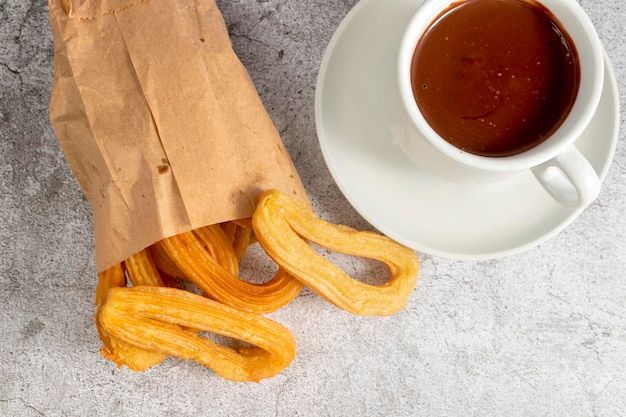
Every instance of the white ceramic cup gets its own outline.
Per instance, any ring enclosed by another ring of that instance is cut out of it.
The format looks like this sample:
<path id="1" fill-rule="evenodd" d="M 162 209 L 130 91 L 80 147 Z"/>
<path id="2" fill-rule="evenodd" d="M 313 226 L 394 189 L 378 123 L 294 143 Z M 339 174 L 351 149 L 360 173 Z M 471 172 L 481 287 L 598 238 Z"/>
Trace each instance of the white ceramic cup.
<path id="1" fill-rule="evenodd" d="M 454 146 L 438 135 L 430 126 L 420 111 L 414 97 L 411 82 L 411 64 L 416 47 L 423 33 L 442 11 L 450 7 L 455 0 L 426 0 L 408 23 L 399 47 L 396 76 L 392 88 L 389 109 L 390 127 L 395 141 L 418 166 L 444 179 L 458 183 L 479 184 L 499 181 L 525 170 L 530 170 L 538 181 L 557 202 L 568 208 L 584 208 L 597 197 L 600 189 L 600 181 L 596 172 L 587 160 L 575 147 L 575 143 L 592 119 L 600 99 L 603 83 L 604 63 L 602 45 L 592 24 L 587 15 L 575 0 L 539 0 L 540 4 L 549 10 L 569 35 L 578 53 L 580 68 L 580 85 L 573 107 L 562 125 L 547 139 L 535 147 L 516 155 L 501 157 L 481 156 L 464 151 Z"/>

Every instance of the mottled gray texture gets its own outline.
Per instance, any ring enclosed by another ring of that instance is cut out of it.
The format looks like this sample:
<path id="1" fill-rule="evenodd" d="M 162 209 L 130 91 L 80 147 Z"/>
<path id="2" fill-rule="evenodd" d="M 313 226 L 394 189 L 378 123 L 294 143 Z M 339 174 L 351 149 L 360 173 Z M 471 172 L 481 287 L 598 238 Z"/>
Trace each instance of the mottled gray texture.
<path id="1" fill-rule="evenodd" d="M 623 126 L 614 161 L 598 200 L 564 231 L 535 249 L 505 259 L 483 262 L 455 261 L 422 255 L 421 279 L 405 311 L 388 318 L 360 318 L 341 312 L 307 290 L 290 306 L 270 315 L 292 331 L 298 343 L 297 359 L 281 375 L 257 384 L 231 384 L 196 364 L 173 359 L 138 375 L 102 359 L 93 319 L 96 275 L 90 209 L 71 173 L 47 119 L 53 52 L 45 0 L 0 0 L 0 251 L 0 417 L 61 416 L 457 416 L 626 416 L 626 150 Z M 319 63 L 333 31 L 357 0 L 232 0 L 219 1 L 236 49 L 251 75 L 296 164 L 316 210 L 324 218 L 362 229 L 370 228 L 341 195 L 323 162 L 314 127 L 314 90 Z M 626 5 L 623 0 L 581 1 L 595 24 L 616 71 L 620 92 L 622 127 L 626 110 Z M 379 282 L 380 267 L 369 262 L 333 255 L 350 273 L 370 282 Z M 264 271 L 264 261 L 251 260 L 253 270 Z"/>

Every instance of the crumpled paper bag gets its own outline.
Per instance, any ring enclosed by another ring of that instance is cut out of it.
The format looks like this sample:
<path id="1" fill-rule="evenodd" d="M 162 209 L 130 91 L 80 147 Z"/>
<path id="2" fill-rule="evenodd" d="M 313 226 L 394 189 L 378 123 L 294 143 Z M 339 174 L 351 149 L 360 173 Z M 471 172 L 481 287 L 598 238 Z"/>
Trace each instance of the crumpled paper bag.
<path id="1" fill-rule="evenodd" d="M 306 200 L 306 194 L 294 166 L 245 69 L 233 51 L 223 18 L 214 0 L 49 0 L 49 8 L 54 44 L 54 76 L 50 106 L 50 120 L 68 161 L 93 210 L 97 268 L 102 271 L 163 238 L 202 226 L 252 216 L 256 194 L 271 188 L 294 194 Z"/>

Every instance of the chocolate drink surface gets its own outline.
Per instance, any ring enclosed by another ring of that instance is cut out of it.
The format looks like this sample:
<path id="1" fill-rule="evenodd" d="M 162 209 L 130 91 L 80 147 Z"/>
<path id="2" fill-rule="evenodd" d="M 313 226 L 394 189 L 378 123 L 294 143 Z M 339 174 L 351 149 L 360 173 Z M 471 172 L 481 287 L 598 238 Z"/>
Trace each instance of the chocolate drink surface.
<path id="1" fill-rule="evenodd" d="M 430 126 L 443 138 L 456 147 L 473 154 L 495 157 L 511 156 L 533 148 L 548 138 L 564 121 L 575 101 L 580 80 L 580 70 L 576 50 L 569 36 L 547 9 L 534 1 L 516 0 L 466 0 L 454 4 L 439 16 L 429 27 L 417 44 L 412 62 L 411 77 L 413 92 L 419 109 Z"/>

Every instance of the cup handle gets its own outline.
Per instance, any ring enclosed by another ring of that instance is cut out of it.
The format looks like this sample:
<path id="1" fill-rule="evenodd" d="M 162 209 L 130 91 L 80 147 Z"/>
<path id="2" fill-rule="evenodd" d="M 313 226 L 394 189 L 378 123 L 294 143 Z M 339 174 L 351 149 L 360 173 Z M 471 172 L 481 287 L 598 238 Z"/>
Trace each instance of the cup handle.
<path id="1" fill-rule="evenodd" d="M 532 169 L 533 174 L 548 193 L 558 202 L 565 207 L 570 208 L 582 208 L 587 206 L 598 196 L 600 189 L 600 180 L 596 172 L 589 162 L 575 146 L 570 146 L 570 148 L 556 157 Z"/>

